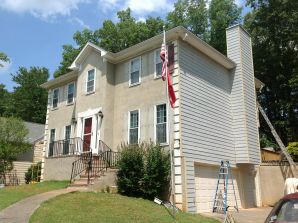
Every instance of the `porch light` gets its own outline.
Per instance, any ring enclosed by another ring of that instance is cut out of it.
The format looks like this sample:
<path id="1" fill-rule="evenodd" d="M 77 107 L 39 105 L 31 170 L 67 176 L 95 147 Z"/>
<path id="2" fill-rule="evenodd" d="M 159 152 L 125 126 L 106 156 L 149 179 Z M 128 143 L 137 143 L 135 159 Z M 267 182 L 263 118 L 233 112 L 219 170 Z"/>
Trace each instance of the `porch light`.
<path id="1" fill-rule="evenodd" d="M 98 115 L 102 120 L 103 116 L 103 115 L 102 111 L 100 111 L 99 110 Z"/>
<path id="2" fill-rule="evenodd" d="M 77 122 L 76 118 L 74 117 L 72 117 L 71 122 L 72 124 L 76 124 Z"/>

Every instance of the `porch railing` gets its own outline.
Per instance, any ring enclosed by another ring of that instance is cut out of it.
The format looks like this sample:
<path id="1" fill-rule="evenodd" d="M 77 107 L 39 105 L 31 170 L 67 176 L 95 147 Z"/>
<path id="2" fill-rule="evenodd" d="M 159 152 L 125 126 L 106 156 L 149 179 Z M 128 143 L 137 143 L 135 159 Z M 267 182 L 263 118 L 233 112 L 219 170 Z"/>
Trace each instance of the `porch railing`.
<path id="1" fill-rule="evenodd" d="M 92 154 L 92 152 L 86 152 L 81 154 L 78 158 L 78 160 L 74 161 L 72 165 L 72 171 L 71 176 L 70 183 L 72 183 L 76 177 L 85 171 L 85 175 L 87 175 L 88 181 L 87 181 L 89 185 L 90 181 L 90 178 L 99 176 L 102 172 L 103 171 L 108 169 L 109 168 L 117 167 L 118 163 L 120 159 L 120 152 L 113 152 L 104 142 L 100 140 L 99 143 L 99 153 L 97 154 Z"/>
<path id="2" fill-rule="evenodd" d="M 72 138 L 68 139 L 53 141 L 55 142 L 50 142 L 49 145 L 48 157 L 53 157 L 67 155 L 77 155 L 84 151 L 85 148 L 85 151 L 87 146 L 87 153 L 90 149 L 90 147 L 85 143 L 84 143 L 82 139 L 78 137 L 75 138 Z"/>

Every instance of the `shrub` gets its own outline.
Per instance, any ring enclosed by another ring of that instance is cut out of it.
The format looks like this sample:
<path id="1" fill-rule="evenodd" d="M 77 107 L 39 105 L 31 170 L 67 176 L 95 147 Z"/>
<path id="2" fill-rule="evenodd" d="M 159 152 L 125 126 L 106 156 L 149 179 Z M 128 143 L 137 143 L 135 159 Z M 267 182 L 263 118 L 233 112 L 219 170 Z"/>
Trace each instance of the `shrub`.
<path id="1" fill-rule="evenodd" d="M 119 193 L 130 196 L 142 197 L 148 199 L 152 199 L 156 196 L 162 197 L 168 188 L 170 179 L 170 163 L 169 152 L 167 152 L 159 145 L 151 143 L 142 143 L 139 145 L 121 145 L 121 158 L 119 164 L 119 170 L 117 174 L 117 181 L 118 189 Z"/>
<path id="2" fill-rule="evenodd" d="M 25 178 L 26 184 L 29 184 L 31 182 L 40 182 L 41 170 L 41 162 L 36 163 L 38 164 L 33 164 L 30 166 L 25 174 Z"/>
<path id="3" fill-rule="evenodd" d="M 295 162 L 298 162 L 298 142 L 290 142 L 287 147 L 287 150 L 288 152 L 291 156 Z"/>
<path id="4" fill-rule="evenodd" d="M 157 196 L 162 198 L 166 191 L 169 187 L 170 175 L 170 162 L 169 153 L 164 151 L 164 149 L 159 145 L 150 144 L 147 148 L 145 155 L 146 162 L 144 166 L 144 172 L 142 190 L 145 198 L 152 199 Z"/>
<path id="5" fill-rule="evenodd" d="M 121 158 L 118 164 L 119 170 L 117 173 L 117 181 L 118 191 L 122 194 L 130 196 L 134 196 L 138 197 L 142 195 L 142 191 L 140 185 L 141 185 L 141 181 L 143 177 L 144 163 L 143 149 L 137 145 L 121 145 Z"/>

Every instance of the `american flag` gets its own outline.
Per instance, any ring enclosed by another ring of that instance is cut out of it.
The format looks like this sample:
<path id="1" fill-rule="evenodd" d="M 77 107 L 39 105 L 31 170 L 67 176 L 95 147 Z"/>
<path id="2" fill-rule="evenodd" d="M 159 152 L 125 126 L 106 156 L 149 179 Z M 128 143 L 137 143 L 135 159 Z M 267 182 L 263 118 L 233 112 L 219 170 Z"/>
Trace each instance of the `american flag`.
<path id="1" fill-rule="evenodd" d="M 167 80 L 167 91 L 171 107 L 173 108 L 176 101 L 177 100 L 175 94 L 171 80 L 171 77 L 168 68 L 168 56 L 166 44 L 165 37 L 165 30 L 164 32 L 164 37 L 163 42 L 161 48 L 160 57 L 162 61 L 162 79 L 163 81 Z"/>

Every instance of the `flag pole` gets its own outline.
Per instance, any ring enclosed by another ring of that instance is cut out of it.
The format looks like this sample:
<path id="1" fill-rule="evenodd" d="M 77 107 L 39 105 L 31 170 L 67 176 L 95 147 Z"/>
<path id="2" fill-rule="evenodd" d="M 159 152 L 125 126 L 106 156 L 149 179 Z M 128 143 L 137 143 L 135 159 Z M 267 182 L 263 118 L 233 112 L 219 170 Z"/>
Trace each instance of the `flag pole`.
<path id="1" fill-rule="evenodd" d="M 167 114 L 169 130 L 169 136 L 168 134 L 169 140 L 168 138 L 169 142 L 170 160 L 171 160 L 170 164 L 171 186 L 171 197 L 173 205 L 174 206 L 175 206 L 175 202 L 174 191 L 175 187 L 174 182 L 174 177 L 173 164 L 174 160 L 173 159 L 171 137 L 171 126 L 172 126 L 169 118 L 170 114 L 170 108 L 169 110 L 170 105 L 168 89 L 168 71 L 169 73 L 168 66 L 168 52 L 166 43 L 165 26 L 163 26 L 163 32 L 164 36 L 163 37 L 163 41 L 165 49 L 166 54 L 165 52 L 166 70 L 166 91 L 166 95 L 167 107 L 166 105 L 167 110 Z M 174 207 L 173 206 L 173 216 L 175 212 Z"/>

